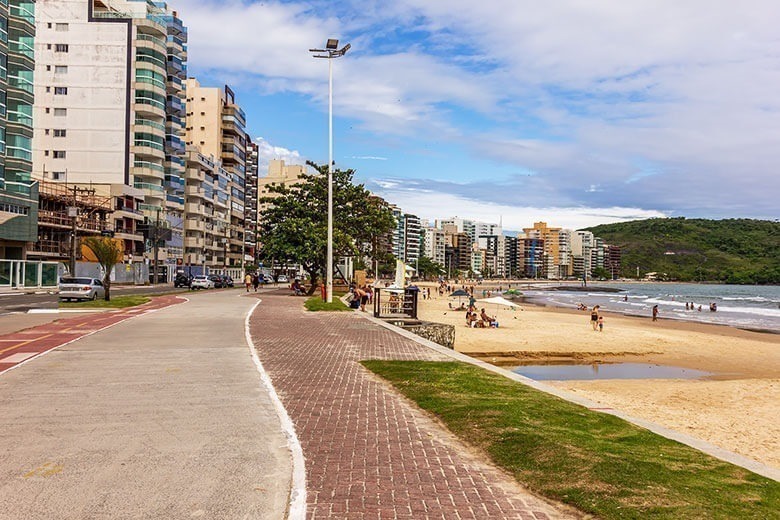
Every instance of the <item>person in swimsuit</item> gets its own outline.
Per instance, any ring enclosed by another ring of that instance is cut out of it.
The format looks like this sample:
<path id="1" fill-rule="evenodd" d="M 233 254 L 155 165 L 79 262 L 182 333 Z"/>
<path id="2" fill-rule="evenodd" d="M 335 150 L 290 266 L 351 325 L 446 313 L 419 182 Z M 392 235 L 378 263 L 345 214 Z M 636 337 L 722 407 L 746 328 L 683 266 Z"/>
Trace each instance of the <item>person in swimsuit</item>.
<path id="1" fill-rule="evenodd" d="M 599 305 L 597 305 L 592 308 L 590 319 L 593 330 L 596 331 L 598 330 L 599 310 Z"/>

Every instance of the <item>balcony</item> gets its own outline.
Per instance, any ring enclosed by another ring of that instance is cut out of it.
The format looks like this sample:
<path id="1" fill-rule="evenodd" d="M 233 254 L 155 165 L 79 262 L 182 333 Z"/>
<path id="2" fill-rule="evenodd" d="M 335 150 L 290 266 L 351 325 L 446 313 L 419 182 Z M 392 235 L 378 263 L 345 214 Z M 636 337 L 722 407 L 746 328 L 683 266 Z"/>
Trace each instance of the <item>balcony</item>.
<path id="1" fill-rule="evenodd" d="M 135 99 L 134 108 L 137 115 L 144 116 L 150 116 L 164 119 L 166 115 L 165 108 L 165 103 L 162 102 L 153 98 L 136 95 Z"/>
<path id="2" fill-rule="evenodd" d="M 186 172 L 185 177 L 188 181 L 192 180 L 201 182 L 205 181 L 205 172 L 198 168 L 187 168 Z"/>
<path id="3" fill-rule="evenodd" d="M 194 231 L 205 232 L 206 229 L 204 221 L 197 219 L 191 219 L 187 218 L 185 222 L 185 231 Z"/>
<path id="4" fill-rule="evenodd" d="M 192 186 L 185 186 L 185 196 L 187 197 L 205 199 L 205 191 L 203 188 Z"/>
<path id="5" fill-rule="evenodd" d="M 136 159 L 133 164 L 133 175 L 142 177 L 153 178 L 163 180 L 165 173 L 165 169 L 161 164 L 144 160 Z"/>
<path id="6" fill-rule="evenodd" d="M 182 117 L 185 115 L 185 105 L 179 97 L 175 96 L 167 96 L 167 105 L 168 111 L 177 116 Z"/>
<path id="7" fill-rule="evenodd" d="M 201 249 L 205 247 L 205 242 L 203 238 L 199 237 L 195 237 L 185 236 L 184 240 L 184 244 L 185 248 L 194 248 Z"/>

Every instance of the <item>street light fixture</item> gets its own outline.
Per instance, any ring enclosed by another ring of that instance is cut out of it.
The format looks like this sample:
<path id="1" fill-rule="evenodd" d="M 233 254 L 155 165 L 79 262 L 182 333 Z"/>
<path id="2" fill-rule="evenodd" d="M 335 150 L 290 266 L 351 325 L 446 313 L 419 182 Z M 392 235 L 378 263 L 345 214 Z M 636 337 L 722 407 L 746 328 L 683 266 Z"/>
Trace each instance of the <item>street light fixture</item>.
<path id="1" fill-rule="evenodd" d="M 328 212 L 327 235 L 326 276 L 326 302 L 332 303 L 333 276 L 333 152 L 332 87 L 333 83 L 332 78 L 332 60 L 345 55 L 347 51 L 351 48 L 351 44 L 347 44 L 338 50 L 338 39 L 328 39 L 326 45 L 326 49 L 309 49 L 315 58 L 321 58 L 328 59 L 329 69 L 329 148 L 328 171 Z"/>

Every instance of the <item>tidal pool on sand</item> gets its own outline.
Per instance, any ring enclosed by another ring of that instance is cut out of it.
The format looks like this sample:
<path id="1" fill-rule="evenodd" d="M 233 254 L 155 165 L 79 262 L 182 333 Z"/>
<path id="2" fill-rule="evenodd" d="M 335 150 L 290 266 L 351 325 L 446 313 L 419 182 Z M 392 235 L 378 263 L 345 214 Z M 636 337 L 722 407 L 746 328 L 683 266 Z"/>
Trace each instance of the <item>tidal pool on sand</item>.
<path id="1" fill-rule="evenodd" d="M 708 372 L 680 367 L 653 364 L 633 363 L 610 363 L 604 364 L 595 363 L 591 364 L 539 364 L 518 366 L 512 369 L 513 372 L 534 380 L 587 380 L 610 379 L 699 379 L 713 374 Z"/>

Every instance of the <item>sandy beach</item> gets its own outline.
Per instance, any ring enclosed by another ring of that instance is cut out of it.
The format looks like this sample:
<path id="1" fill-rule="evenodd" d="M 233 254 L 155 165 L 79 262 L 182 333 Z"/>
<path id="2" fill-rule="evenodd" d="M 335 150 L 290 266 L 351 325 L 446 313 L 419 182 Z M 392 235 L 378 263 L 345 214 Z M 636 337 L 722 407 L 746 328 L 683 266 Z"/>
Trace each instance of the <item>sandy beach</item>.
<path id="1" fill-rule="evenodd" d="M 521 361 L 558 359 L 585 363 L 602 362 L 646 362 L 706 371 L 712 374 L 704 380 L 662 379 L 574 381 L 561 381 L 552 384 L 587 397 L 607 407 L 614 408 L 688 434 L 769 465 L 780 468 L 780 359 L 780 335 L 746 331 L 720 326 L 665 320 L 654 322 L 650 319 L 604 314 L 604 332 L 594 332 L 589 323 L 589 313 L 522 304 L 522 311 L 477 302 L 477 306 L 498 319 L 500 328 L 468 328 L 465 324 L 465 312 L 451 310 L 448 303 L 458 300 L 439 296 L 432 291 L 432 300 L 420 300 L 419 318 L 428 321 L 451 324 L 456 327 L 455 349 L 503 366 L 510 366 Z"/>

